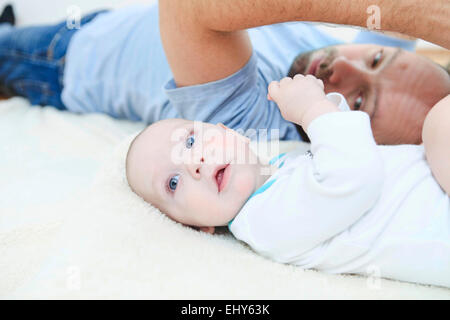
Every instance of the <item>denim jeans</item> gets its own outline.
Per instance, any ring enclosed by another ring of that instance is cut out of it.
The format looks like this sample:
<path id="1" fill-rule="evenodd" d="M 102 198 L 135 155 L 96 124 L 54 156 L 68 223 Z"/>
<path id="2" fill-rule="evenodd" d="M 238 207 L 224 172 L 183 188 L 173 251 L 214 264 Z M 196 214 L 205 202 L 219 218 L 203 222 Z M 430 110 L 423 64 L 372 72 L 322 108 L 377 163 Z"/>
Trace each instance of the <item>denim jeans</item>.
<path id="1" fill-rule="evenodd" d="M 63 86 L 63 75 L 66 52 L 71 38 L 80 28 L 68 28 L 65 21 L 55 25 L 23 27 L 19 28 L 6 24 L 0 24 L 0 94 L 7 97 L 16 95 L 25 97 L 34 105 L 51 105 L 61 110 L 66 109 L 61 100 L 61 94 Z M 82 18 L 80 22 L 81 27 L 93 19 L 100 11 L 88 15 Z"/>

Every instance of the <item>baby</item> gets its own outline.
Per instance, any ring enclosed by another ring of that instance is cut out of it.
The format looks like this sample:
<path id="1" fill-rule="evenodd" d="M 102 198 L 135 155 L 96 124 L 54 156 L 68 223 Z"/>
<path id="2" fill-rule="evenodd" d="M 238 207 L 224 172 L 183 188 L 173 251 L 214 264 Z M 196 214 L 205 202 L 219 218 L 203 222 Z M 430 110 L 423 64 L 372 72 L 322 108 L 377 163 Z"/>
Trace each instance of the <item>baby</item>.
<path id="1" fill-rule="evenodd" d="M 133 141 L 128 151 L 126 167 L 128 183 L 134 192 L 176 221 L 213 234 L 216 226 L 227 226 L 236 238 L 245 242 L 257 252 L 276 261 L 336 273 L 370 274 L 395 279 L 450 287 L 450 199 L 434 178 L 424 156 L 424 147 L 411 145 L 393 146 L 377 146 L 373 138 L 368 115 L 360 111 L 341 111 L 346 103 L 344 97 L 338 94 L 325 95 L 323 83 L 312 76 L 297 76 L 270 83 L 267 97 L 277 103 L 283 117 L 302 126 L 311 140 L 311 149 L 306 154 L 296 151 L 280 155 L 265 164 L 250 150 L 249 139 L 220 124 L 215 125 L 178 119 L 172 119 L 156 122 L 141 132 Z M 448 176 L 442 179 L 448 187 Z M 449 106 L 448 96 L 443 103 Z"/>

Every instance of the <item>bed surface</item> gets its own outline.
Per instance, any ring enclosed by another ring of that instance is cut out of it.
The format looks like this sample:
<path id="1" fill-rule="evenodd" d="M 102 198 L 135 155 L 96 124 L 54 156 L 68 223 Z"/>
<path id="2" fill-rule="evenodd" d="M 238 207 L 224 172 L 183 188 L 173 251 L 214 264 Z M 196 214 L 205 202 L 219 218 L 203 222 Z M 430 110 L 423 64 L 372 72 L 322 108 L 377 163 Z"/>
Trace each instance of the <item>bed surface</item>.
<path id="1" fill-rule="evenodd" d="M 171 299 L 389 299 L 450 299 L 450 289 L 419 285 L 369 277 L 331 275 L 272 262 L 259 256 L 227 234 L 213 236 L 195 231 L 173 222 L 145 203 L 128 189 L 124 174 L 124 160 L 126 149 L 134 133 L 144 128 L 144 124 L 115 120 L 100 114 L 77 115 L 47 107 L 30 106 L 26 100 L 19 98 L 0 101 L 0 240 L 0 298 L 77 299 L 124 298 Z M 286 142 L 281 145 L 282 150 L 306 146 L 299 143 Z"/>

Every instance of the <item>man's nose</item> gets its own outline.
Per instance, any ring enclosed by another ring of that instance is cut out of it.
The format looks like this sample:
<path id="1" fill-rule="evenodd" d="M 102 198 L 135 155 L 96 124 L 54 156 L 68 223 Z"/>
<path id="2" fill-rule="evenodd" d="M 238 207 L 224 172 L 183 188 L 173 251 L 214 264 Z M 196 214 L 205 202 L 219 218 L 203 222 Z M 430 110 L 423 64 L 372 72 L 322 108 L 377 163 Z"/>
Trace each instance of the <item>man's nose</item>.
<path id="1" fill-rule="evenodd" d="M 367 70 L 365 70 L 364 66 L 360 61 L 349 60 L 345 57 L 340 56 L 335 59 L 331 67 L 332 69 L 332 73 L 329 78 L 328 81 L 331 85 L 339 87 L 345 87 L 346 84 L 351 83 L 358 82 L 362 82 L 367 76 Z"/>

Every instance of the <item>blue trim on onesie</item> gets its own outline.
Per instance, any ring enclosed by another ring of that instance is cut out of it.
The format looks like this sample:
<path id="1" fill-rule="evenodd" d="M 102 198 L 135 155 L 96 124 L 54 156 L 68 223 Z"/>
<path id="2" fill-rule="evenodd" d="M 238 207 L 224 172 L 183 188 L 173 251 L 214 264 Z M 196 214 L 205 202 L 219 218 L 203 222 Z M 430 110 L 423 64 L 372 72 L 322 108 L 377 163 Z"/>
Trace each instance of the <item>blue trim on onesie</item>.
<path id="1" fill-rule="evenodd" d="M 259 188 L 249 197 L 247 201 L 251 199 L 254 196 L 258 194 L 262 193 L 268 189 L 277 179 L 272 179 L 264 184 Z M 228 224 L 228 226 L 229 228 L 231 224 L 234 220 L 234 217 Z"/>
<path id="2" fill-rule="evenodd" d="M 285 155 L 286 155 L 286 153 L 282 153 L 280 154 L 277 156 L 276 156 L 269 161 L 270 166 L 271 165 L 275 165 L 273 164 L 279 159 Z"/>

